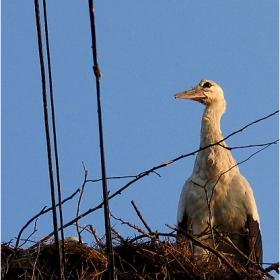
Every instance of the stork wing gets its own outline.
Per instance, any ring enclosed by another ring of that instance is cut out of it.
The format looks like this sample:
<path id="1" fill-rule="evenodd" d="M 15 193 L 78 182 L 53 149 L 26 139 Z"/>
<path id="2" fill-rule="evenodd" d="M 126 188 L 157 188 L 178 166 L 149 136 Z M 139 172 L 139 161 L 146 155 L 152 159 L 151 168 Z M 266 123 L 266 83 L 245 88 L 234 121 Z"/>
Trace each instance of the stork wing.
<path id="1" fill-rule="evenodd" d="M 262 239 L 259 222 L 255 220 L 249 215 L 247 218 L 247 222 L 246 226 L 248 231 L 247 232 L 246 244 L 245 249 L 246 247 L 246 253 L 251 260 L 257 263 L 258 263 L 262 264 L 263 260 Z"/>
<path id="2" fill-rule="evenodd" d="M 191 219 L 190 221 L 187 214 L 185 214 L 184 213 L 183 218 L 181 222 L 178 222 L 178 227 L 182 229 L 191 233 L 192 232 L 191 227 Z"/>

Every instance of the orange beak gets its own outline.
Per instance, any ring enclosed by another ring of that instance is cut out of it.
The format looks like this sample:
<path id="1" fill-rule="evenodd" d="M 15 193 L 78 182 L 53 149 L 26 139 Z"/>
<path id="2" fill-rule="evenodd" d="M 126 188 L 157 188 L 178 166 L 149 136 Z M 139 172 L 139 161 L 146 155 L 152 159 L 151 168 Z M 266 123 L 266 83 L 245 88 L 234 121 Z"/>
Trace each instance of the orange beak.
<path id="1" fill-rule="evenodd" d="M 192 100 L 200 102 L 202 102 L 203 99 L 206 98 L 205 93 L 204 95 L 203 89 L 197 87 L 195 88 L 190 90 L 175 94 L 175 98 L 184 99 Z"/>

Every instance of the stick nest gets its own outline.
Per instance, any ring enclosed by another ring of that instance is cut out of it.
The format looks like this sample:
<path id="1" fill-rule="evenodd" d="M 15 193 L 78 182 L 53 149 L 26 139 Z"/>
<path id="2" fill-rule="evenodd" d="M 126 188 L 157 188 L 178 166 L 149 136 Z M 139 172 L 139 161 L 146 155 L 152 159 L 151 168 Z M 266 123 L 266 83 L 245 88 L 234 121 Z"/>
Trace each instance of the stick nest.
<path id="1" fill-rule="evenodd" d="M 186 240 L 175 242 L 168 239 L 162 240 L 149 240 L 145 237 L 139 239 L 135 238 L 130 240 L 118 239 L 114 239 L 115 272 L 118 280 L 127 279 L 143 279 L 147 280 L 154 279 L 176 280 L 187 279 L 257 279 L 274 279 L 269 274 L 259 267 L 251 268 L 246 268 L 237 263 L 233 263 L 235 272 L 219 258 L 211 252 L 198 256 L 194 256 L 191 251 Z M 23 249 L 13 248 L 6 244 L 2 244 L 1 256 L 2 270 L 2 279 L 58 279 L 55 257 L 55 244 L 51 242 L 49 243 L 39 243 L 34 247 Z M 107 257 L 105 247 L 101 244 L 91 247 L 81 243 L 73 241 L 65 241 L 66 279 L 102 280 L 107 279 L 106 275 L 107 267 Z"/>

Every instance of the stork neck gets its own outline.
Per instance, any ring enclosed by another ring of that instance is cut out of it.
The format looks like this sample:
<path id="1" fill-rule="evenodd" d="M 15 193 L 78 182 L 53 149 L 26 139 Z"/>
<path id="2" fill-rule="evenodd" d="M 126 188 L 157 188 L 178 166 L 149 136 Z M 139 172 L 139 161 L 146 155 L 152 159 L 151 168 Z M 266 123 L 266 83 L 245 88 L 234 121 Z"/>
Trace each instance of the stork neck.
<path id="1" fill-rule="evenodd" d="M 227 146 L 225 142 L 221 142 L 222 145 L 214 145 L 200 151 L 197 156 L 194 171 L 195 176 L 199 176 L 200 180 L 207 182 L 211 179 L 214 183 L 218 180 L 220 181 L 218 182 L 229 183 L 234 173 L 239 171 L 235 161 L 232 156 L 230 150 L 226 149 Z M 212 144 L 214 144 L 220 141 L 224 138 L 221 131 L 220 124 L 221 117 L 225 111 L 226 106 L 226 102 L 218 102 L 212 103 L 206 107 L 202 120 L 201 134 L 201 138 L 200 147 L 206 147 Z M 221 173 L 223 175 L 220 179 Z"/>
<path id="2" fill-rule="evenodd" d="M 213 144 L 223 139 L 223 136 L 221 131 L 220 124 L 221 117 L 223 113 L 211 107 L 206 107 L 202 120 L 201 133 L 201 141 L 200 146 L 203 147 Z"/>
<path id="3" fill-rule="evenodd" d="M 223 173 L 231 168 L 236 164 L 234 160 L 231 155 L 230 151 L 221 146 L 217 145 L 214 145 L 202 150 L 198 153 L 194 169 L 194 173 L 199 175 L 200 179 L 207 181 L 210 179 L 215 183 L 218 177 Z M 202 120 L 201 137 L 200 147 L 205 147 L 216 143 L 220 141 L 224 138 L 221 131 L 220 126 L 220 120 L 222 115 L 224 111 L 218 110 L 212 107 L 206 107 Z M 223 175 L 219 180 L 221 182 L 225 182 L 231 178 L 230 175 L 237 170 L 237 166 L 234 171 L 232 170 Z M 226 146 L 225 142 L 220 143 L 224 146 Z"/>

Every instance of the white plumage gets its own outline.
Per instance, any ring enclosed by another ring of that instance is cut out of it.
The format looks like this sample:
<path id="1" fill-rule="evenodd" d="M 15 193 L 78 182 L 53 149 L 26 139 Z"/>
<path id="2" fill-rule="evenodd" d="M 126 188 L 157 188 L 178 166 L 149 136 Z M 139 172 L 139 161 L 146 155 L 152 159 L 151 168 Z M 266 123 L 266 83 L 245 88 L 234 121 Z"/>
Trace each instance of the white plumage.
<path id="1" fill-rule="evenodd" d="M 200 151 L 197 156 L 192 174 L 183 187 L 180 198 L 177 216 L 178 226 L 197 235 L 208 232 L 203 238 L 205 242 L 221 251 L 233 255 L 233 259 L 243 262 L 246 260 L 237 251 L 223 241 L 219 241 L 217 232 L 221 233 L 229 237 L 235 246 L 242 252 L 248 256 L 255 262 L 262 263 L 262 244 L 260 228 L 260 222 L 257 208 L 252 189 L 246 179 L 240 174 L 239 169 L 232 155 L 224 141 L 218 145 L 214 145 Z M 209 80 L 202 80 L 199 85 L 192 89 L 175 95 L 176 98 L 186 99 L 198 101 L 206 106 L 202 120 L 200 147 L 202 148 L 218 142 L 224 139 L 220 127 L 220 120 L 226 108 L 226 102 L 224 96 L 223 91 L 219 85 Z M 196 247 L 195 252 L 201 252 Z"/>

